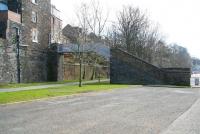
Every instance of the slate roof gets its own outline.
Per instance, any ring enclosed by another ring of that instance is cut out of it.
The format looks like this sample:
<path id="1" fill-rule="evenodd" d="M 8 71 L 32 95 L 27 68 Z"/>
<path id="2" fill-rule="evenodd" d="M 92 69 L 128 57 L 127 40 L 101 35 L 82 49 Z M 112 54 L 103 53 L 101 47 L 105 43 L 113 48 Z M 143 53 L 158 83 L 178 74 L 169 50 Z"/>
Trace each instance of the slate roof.
<path id="1" fill-rule="evenodd" d="M 80 51 L 83 52 L 95 52 L 100 55 L 103 56 L 108 59 L 110 58 L 110 47 L 102 43 L 87 43 L 89 44 L 84 44 L 80 46 Z M 58 46 L 58 53 L 71 53 L 78 52 L 78 44 L 68 43 L 70 44 L 63 44 Z"/>

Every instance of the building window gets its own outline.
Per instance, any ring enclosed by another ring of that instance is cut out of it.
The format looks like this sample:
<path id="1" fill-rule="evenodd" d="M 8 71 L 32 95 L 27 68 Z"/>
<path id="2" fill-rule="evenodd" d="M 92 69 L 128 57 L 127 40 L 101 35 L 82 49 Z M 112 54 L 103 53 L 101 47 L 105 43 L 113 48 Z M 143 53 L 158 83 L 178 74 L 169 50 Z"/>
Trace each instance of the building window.
<path id="1" fill-rule="evenodd" d="M 37 43 L 38 41 L 38 30 L 36 29 L 32 29 L 32 41 Z"/>
<path id="2" fill-rule="evenodd" d="M 53 25 L 55 25 L 55 18 L 53 16 L 52 21 Z"/>
<path id="3" fill-rule="evenodd" d="M 38 0 L 30 0 L 33 2 L 31 3 L 38 4 Z"/>
<path id="4" fill-rule="evenodd" d="M 200 82 L 199 79 L 200 78 L 195 78 L 195 86 L 196 86 L 200 85 L 200 83 L 198 82 Z"/>
<path id="5" fill-rule="evenodd" d="M 37 12 L 32 11 L 32 22 L 37 23 Z"/>

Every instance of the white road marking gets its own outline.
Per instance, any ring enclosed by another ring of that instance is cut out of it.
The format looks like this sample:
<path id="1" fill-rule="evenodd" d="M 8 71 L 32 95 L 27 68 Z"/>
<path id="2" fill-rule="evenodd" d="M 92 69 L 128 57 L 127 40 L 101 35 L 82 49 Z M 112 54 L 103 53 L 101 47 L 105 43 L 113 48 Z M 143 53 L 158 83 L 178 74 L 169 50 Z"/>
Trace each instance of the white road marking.
<path id="1" fill-rule="evenodd" d="M 176 90 L 172 92 L 183 94 L 194 94 L 194 92 L 188 91 Z"/>

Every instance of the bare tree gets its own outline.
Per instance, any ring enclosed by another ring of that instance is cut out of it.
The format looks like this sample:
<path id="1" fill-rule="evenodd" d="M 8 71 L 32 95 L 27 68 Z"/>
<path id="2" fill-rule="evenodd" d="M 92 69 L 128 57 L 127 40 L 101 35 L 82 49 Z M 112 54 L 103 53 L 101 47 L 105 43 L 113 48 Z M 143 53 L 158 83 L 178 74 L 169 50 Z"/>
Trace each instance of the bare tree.
<path id="1" fill-rule="evenodd" d="M 186 48 L 183 47 L 176 44 L 172 44 L 170 45 L 171 53 L 171 54 L 169 58 L 170 58 L 171 62 L 172 63 L 174 67 L 181 67 L 190 68 L 191 66 L 191 58 Z"/>
<path id="2" fill-rule="evenodd" d="M 150 26 L 153 27 L 149 29 L 144 35 L 145 35 L 143 40 L 145 40 L 145 43 L 143 49 L 144 49 L 142 54 L 142 58 L 149 62 L 149 63 L 153 63 L 153 62 L 155 55 L 157 45 L 159 41 L 160 39 L 161 41 L 160 33 L 158 31 L 158 26 L 154 27 Z"/>
<path id="3" fill-rule="evenodd" d="M 91 40 L 95 43 L 98 39 L 98 41 L 101 40 L 101 36 L 104 29 L 105 28 L 108 17 L 108 15 L 106 16 L 104 16 L 103 7 L 101 7 L 99 2 L 95 0 L 91 0 L 90 4 L 85 3 L 81 3 L 81 4 L 78 11 L 76 13 L 78 19 L 79 25 L 80 29 L 81 27 L 81 32 L 79 36 L 78 38 L 77 36 L 77 40 L 76 44 L 78 44 L 78 48 L 79 56 L 80 67 L 79 86 L 81 86 L 82 78 L 81 74 L 82 74 L 83 53 L 87 51 L 87 52 L 89 52 L 95 48 L 93 48 L 86 50 L 84 47 L 85 45 L 91 42 Z M 97 57 L 98 56 L 94 56 L 93 59 L 94 65 L 96 65 Z M 85 73 L 85 72 L 83 73 L 84 75 Z M 90 46 L 93 47 L 95 46 Z M 92 57 L 92 54 L 91 55 Z"/>
<path id="4" fill-rule="evenodd" d="M 118 25 L 115 25 L 117 24 L 113 22 L 112 26 L 108 29 L 107 34 L 108 39 L 108 43 L 110 46 L 111 47 L 118 47 L 118 48 L 122 47 L 121 39 L 121 35 L 118 29 Z"/>
<path id="5" fill-rule="evenodd" d="M 150 63 L 162 68 L 163 67 L 190 67 L 191 65 L 191 59 L 189 54 L 186 49 L 176 44 L 170 45 L 167 44 L 164 37 L 159 31 L 158 23 L 156 26 L 155 24 L 150 21 L 144 13 L 142 13 L 140 9 L 129 6 L 128 7 L 124 7 L 123 9 L 119 14 L 117 23 L 115 23 L 113 27 L 109 33 L 109 37 L 111 41 L 112 46 L 119 47 L 138 57 L 143 59 Z"/>
<path id="6" fill-rule="evenodd" d="M 79 87 L 83 86 L 82 85 L 82 66 L 83 50 L 84 52 L 83 47 L 83 43 L 84 45 L 87 41 L 88 26 L 87 21 L 88 10 L 87 10 L 88 8 L 86 4 L 82 3 L 81 7 L 80 8 L 79 12 L 77 12 L 77 17 L 79 21 L 79 23 L 81 27 L 82 31 L 81 30 L 81 35 L 79 36 L 79 40 L 77 42 L 78 46 L 79 58 L 80 69 L 79 74 Z M 82 51 L 81 49 L 82 46 Z"/>
<path id="7" fill-rule="evenodd" d="M 124 46 L 125 46 L 127 51 L 135 55 L 137 55 L 141 52 L 138 51 L 142 50 L 139 48 L 141 47 L 140 45 L 144 42 L 140 42 L 142 41 L 140 37 L 144 36 L 145 31 L 148 26 L 148 20 L 145 14 L 141 12 L 139 8 L 134 8 L 130 6 L 126 7 L 124 7 L 123 11 L 121 11 L 118 17 L 119 29 L 120 32 L 122 37 L 122 42 Z"/>
<path id="8" fill-rule="evenodd" d="M 108 18 L 108 12 L 103 12 L 105 11 L 101 5 L 100 4 L 98 0 L 91 0 L 90 5 L 88 16 L 85 18 L 87 18 L 87 22 L 89 26 L 91 32 L 98 36 L 99 38 L 103 32 L 107 22 Z"/>

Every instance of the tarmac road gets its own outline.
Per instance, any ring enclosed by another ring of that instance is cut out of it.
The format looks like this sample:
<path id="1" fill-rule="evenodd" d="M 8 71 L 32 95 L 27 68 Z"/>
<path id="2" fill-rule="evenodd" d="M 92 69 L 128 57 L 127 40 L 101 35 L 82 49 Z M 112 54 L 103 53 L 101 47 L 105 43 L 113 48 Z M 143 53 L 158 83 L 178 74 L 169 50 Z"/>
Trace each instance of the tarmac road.
<path id="1" fill-rule="evenodd" d="M 51 99 L 31 102 L 0 106 L 0 134 L 200 134 L 200 110 L 199 89 L 163 87 L 140 87 L 136 88 L 131 87 L 123 89 L 119 89 L 111 91 L 96 92 L 88 93 L 70 97 L 63 97 L 55 99 Z"/>

